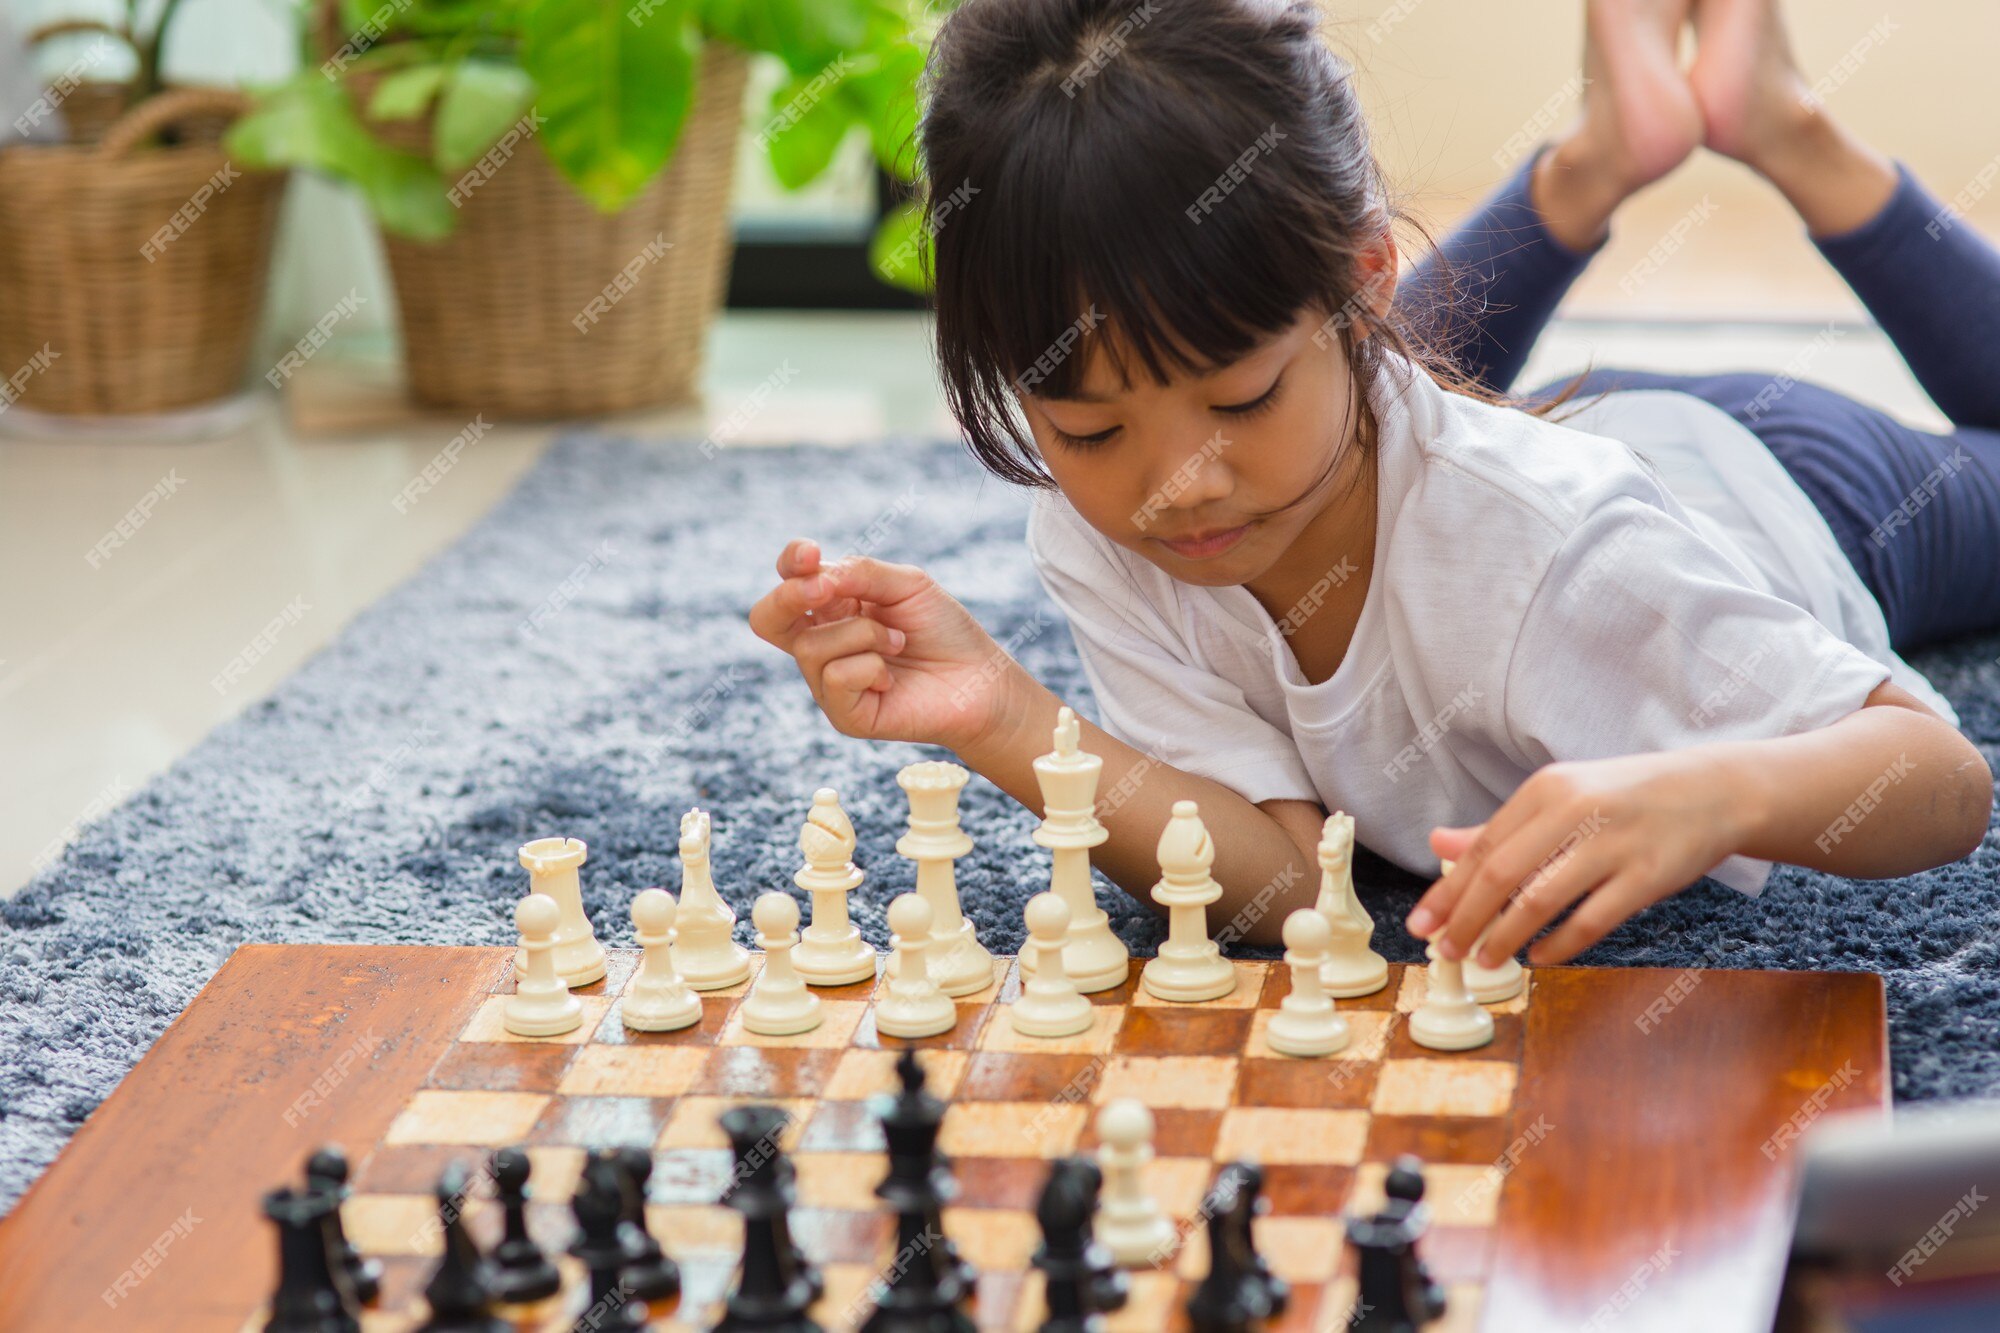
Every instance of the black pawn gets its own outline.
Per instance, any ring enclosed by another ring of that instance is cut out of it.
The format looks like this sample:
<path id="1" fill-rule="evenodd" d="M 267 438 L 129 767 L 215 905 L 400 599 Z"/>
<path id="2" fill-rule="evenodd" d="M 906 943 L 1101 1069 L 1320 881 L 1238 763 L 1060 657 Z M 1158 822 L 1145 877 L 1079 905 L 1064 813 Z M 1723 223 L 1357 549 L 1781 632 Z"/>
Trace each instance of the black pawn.
<path id="1" fill-rule="evenodd" d="M 762 1104 L 734 1108 L 719 1119 L 735 1156 L 731 1186 L 721 1202 L 743 1216 L 744 1251 L 737 1285 L 727 1298 L 725 1314 L 714 1333 L 822 1333 L 807 1312 L 819 1295 L 789 1231 L 789 1215 L 793 1204 L 794 1172 L 777 1145 L 790 1116 L 782 1109 Z"/>
<path id="2" fill-rule="evenodd" d="M 1251 1206 L 1249 1168 L 1239 1162 L 1223 1167 L 1202 1206 L 1209 1240 L 1209 1271 L 1189 1300 L 1186 1310 L 1193 1333 L 1251 1333 L 1274 1314 L 1268 1276 L 1247 1241 Z"/>
<path id="3" fill-rule="evenodd" d="M 665 1302 L 679 1295 L 682 1280 L 678 1266 L 647 1228 L 645 1210 L 648 1184 L 653 1170 L 652 1156 L 646 1148 L 624 1147 L 613 1151 L 623 1179 L 626 1207 L 624 1219 L 632 1225 L 635 1245 L 633 1258 L 626 1266 L 623 1280 L 641 1302 Z"/>
<path id="4" fill-rule="evenodd" d="M 568 1251 L 585 1265 L 590 1277 L 590 1303 L 573 1324 L 571 1333 L 620 1333 L 643 1328 L 647 1318 L 644 1305 L 637 1303 L 622 1280 L 637 1244 L 625 1219 L 625 1191 L 621 1175 L 602 1158 L 591 1159 L 572 1199 L 572 1209 L 580 1232 Z"/>
<path id="5" fill-rule="evenodd" d="M 1037 1204 L 1037 1216 L 1043 1239 L 1031 1262 L 1043 1273 L 1047 1314 L 1037 1333 L 1096 1333 L 1104 1327 L 1103 1311 L 1122 1307 L 1129 1295 L 1129 1281 L 1122 1271 L 1109 1264 L 1109 1254 L 1093 1239 L 1092 1222 L 1103 1180 L 1095 1164 L 1080 1158 L 1065 1158 L 1053 1164 Z"/>
<path id="6" fill-rule="evenodd" d="M 1247 1256 L 1251 1272 L 1264 1289 L 1272 1317 L 1282 1314 L 1288 1305 L 1290 1293 L 1289 1285 L 1274 1274 L 1255 1245 L 1252 1223 L 1268 1206 L 1262 1196 L 1264 1173 L 1255 1163 L 1237 1163 L 1238 1179 L 1238 1196 L 1228 1213 L 1240 1249 Z"/>
<path id="7" fill-rule="evenodd" d="M 493 1286 L 496 1299 L 506 1304 L 526 1304 L 546 1299 L 559 1291 L 561 1282 L 558 1270 L 527 1229 L 526 1206 L 530 1196 L 531 1161 L 527 1153 L 516 1146 L 496 1151 L 490 1162 L 504 1216 L 504 1235 L 489 1257 L 493 1267 Z"/>
<path id="8" fill-rule="evenodd" d="M 1372 1217 L 1349 1219 L 1346 1230 L 1349 1242 L 1357 1251 L 1359 1275 L 1357 1312 L 1351 1327 L 1359 1333 L 1413 1333 L 1444 1314 L 1447 1302 L 1441 1285 L 1432 1279 L 1415 1248 L 1428 1226 L 1428 1211 L 1421 1204 L 1425 1186 L 1419 1159 L 1405 1155 L 1393 1165 L 1385 1185 L 1387 1200 L 1383 1209 Z"/>
<path id="9" fill-rule="evenodd" d="M 469 1184 L 465 1167 L 455 1162 L 448 1166 L 435 1187 L 443 1238 L 443 1255 L 424 1291 L 431 1313 L 417 1333 L 512 1333 L 512 1324 L 493 1313 L 492 1270 L 468 1231 L 463 1217 Z"/>
<path id="10" fill-rule="evenodd" d="M 308 1160 L 305 1171 L 309 1188 L 330 1194 L 335 1202 L 326 1221 L 336 1262 L 345 1272 L 357 1300 L 365 1305 L 377 1301 L 380 1292 L 381 1266 L 379 1262 L 365 1258 L 345 1235 L 340 1208 L 349 1196 L 349 1164 L 341 1149 L 332 1144 L 322 1148 Z"/>
<path id="11" fill-rule="evenodd" d="M 279 1235 L 279 1282 L 273 1296 L 265 1333 L 358 1333 L 360 1325 L 353 1290 L 331 1248 L 327 1218 L 335 1203 L 324 1191 L 279 1189 L 264 1196 L 263 1213 L 276 1225 Z"/>

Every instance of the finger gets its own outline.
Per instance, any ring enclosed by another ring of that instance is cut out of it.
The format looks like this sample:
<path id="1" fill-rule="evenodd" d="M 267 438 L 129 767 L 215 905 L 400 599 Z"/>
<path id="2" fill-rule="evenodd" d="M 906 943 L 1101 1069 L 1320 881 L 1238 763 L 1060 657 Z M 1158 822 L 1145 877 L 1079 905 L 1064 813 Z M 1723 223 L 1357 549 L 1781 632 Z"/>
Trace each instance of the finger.
<path id="1" fill-rule="evenodd" d="M 1501 959 L 1512 956 L 1567 907 L 1608 880 L 1618 867 L 1613 849 L 1601 854 L 1593 848 L 1587 854 L 1582 848 L 1565 855 L 1559 853 L 1540 865 L 1491 925 L 1479 949 L 1479 962 L 1485 966 L 1497 966 Z"/>
<path id="2" fill-rule="evenodd" d="M 818 572 L 820 565 L 820 547 L 811 539 L 800 538 L 788 543 L 781 552 L 777 564 L 777 571 L 780 576 L 787 579 L 806 576 Z"/>
<path id="3" fill-rule="evenodd" d="M 1550 863 L 1561 847 L 1563 838 L 1573 825 L 1566 808 L 1552 804 L 1511 833 L 1495 841 L 1471 870 L 1441 930 L 1431 936 L 1445 959 L 1462 959 L 1515 894 L 1545 867 L 1556 870 Z M 1454 866 L 1455 872 L 1465 867 L 1462 863 Z"/>
<path id="4" fill-rule="evenodd" d="M 891 688 L 892 678 L 887 661 L 878 653 L 868 652 L 837 659 L 827 665 L 821 677 L 822 706 L 831 718 L 846 718 L 855 713 L 868 693 L 880 693 Z"/>
<path id="5" fill-rule="evenodd" d="M 792 650 L 808 680 L 821 679 L 831 663 L 854 655 L 872 653 L 886 658 L 900 653 L 907 642 L 903 633 L 866 617 L 854 617 L 834 624 L 807 629 L 795 636 Z"/>
<path id="6" fill-rule="evenodd" d="M 851 618 L 859 608 L 852 599 L 834 597 L 823 573 L 785 579 L 753 605 L 749 617 L 751 627 L 758 636 L 787 651 L 791 651 L 794 638 L 805 629 Z"/>
<path id="7" fill-rule="evenodd" d="M 1440 827 L 1433 829 L 1429 837 L 1430 849 L 1442 860 L 1456 861 L 1463 858 L 1482 826 L 1475 825 L 1461 828 Z"/>
<path id="8" fill-rule="evenodd" d="M 865 602 L 892 604 L 916 595 L 932 586 L 930 576 L 919 567 L 889 563 L 868 557 L 854 556 L 837 561 L 824 567 L 824 576 L 835 594 Z"/>
<path id="9" fill-rule="evenodd" d="M 1485 823 L 1448 872 L 1423 895 L 1409 917 L 1406 925 L 1417 938 L 1431 939 L 1452 916 L 1460 898 L 1479 871 L 1487 856 L 1520 828 L 1538 816 L 1544 803 L 1540 787 L 1528 782 L 1518 789 Z"/>
<path id="10" fill-rule="evenodd" d="M 1590 893 L 1562 925 L 1534 945 L 1530 952 L 1530 961 L 1537 965 L 1551 965 L 1566 962 L 1599 941 L 1634 913 L 1657 899 L 1659 891 L 1647 881 L 1644 872 L 1628 869 L 1619 873 Z"/>

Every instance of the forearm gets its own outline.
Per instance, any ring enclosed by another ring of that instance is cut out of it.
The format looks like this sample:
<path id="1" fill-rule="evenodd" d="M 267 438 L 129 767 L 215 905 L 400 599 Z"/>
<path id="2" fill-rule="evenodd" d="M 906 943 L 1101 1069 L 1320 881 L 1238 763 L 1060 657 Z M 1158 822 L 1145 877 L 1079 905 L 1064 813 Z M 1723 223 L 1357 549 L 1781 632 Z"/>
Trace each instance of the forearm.
<path id="1" fill-rule="evenodd" d="M 1742 854 L 1862 878 L 1883 878 L 1915 873 L 1961 858 L 1979 845 L 1991 813 L 1992 777 L 1979 752 L 1950 725 L 1926 711 L 1884 703 L 1863 708 L 1831 726 L 1793 736 L 1720 745 L 1718 757 L 1741 793 L 1746 827 L 1739 840 Z"/>
<path id="2" fill-rule="evenodd" d="M 1233 927 L 1233 937 L 1252 943 L 1276 943 L 1285 914 L 1294 907 L 1311 902 L 1317 887 L 1317 864 L 1278 820 L 1230 788 L 1175 768 L 1083 721 L 1082 748 L 1105 761 L 1096 812 L 1110 837 L 1092 853 L 1093 864 L 1137 900 L 1152 907 L 1151 887 L 1159 880 L 1156 846 L 1176 800 L 1194 800 L 1216 851 L 1212 872 L 1224 892 L 1208 910 L 1211 935 Z M 1062 700 L 1024 674 L 1008 687 L 1009 699 L 977 740 L 966 742 L 957 753 L 968 766 L 1039 815 L 1044 808 L 1032 761 L 1049 751 Z"/>

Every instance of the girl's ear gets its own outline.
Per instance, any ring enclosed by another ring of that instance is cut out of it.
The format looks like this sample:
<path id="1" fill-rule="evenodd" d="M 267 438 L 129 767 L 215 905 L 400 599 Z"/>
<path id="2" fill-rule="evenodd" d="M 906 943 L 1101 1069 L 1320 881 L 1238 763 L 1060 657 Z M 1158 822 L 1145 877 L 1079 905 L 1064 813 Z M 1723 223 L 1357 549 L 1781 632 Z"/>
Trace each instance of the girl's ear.
<path id="1" fill-rule="evenodd" d="M 1399 253 L 1392 233 L 1386 227 L 1378 236 L 1375 243 L 1359 257 L 1357 266 L 1362 286 L 1354 299 L 1355 305 L 1377 320 L 1386 321 L 1393 304 L 1399 269 Z M 1358 337 L 1365 338 L 1371 330 L 1365 318 L 1360 323 Z"/>

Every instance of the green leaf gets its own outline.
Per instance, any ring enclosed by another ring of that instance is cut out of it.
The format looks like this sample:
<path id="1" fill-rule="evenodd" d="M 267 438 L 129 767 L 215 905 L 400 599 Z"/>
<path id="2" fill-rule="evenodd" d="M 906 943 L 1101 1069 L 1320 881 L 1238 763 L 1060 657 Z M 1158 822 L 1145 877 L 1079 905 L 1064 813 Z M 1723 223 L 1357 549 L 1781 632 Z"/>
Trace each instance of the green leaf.
<path id="1" fill-rule="evenodd" d="M 451 233 L 455 220 L 440 177 L 422 158 L 387 147 L 376 140 L 362 123 L 346 90 L 310 69 L 264 96 L 255 111 L 234 123 L 225 140 L 226 151 L 246 166 L 272 169 L 292 167 L 313 170 L 351 183 L 361 190 L 377 220 L 386 230 L 418 239 L 436 239 Z"/>
<path id="2" fill-rule="evenodd" d="M 727 38 L 745 50 L 772 53 L 782 58 L 794 75 L 809 78 L 841 55 L 862 49 L 867 40 L 868 19 L 879 0 L 696 0 L 696 15 L 704 30 Z"/>
<path id="3" fill-rule="evenodd" d="M 811 79 L 793 78 L 773 91 L 769 116 L 756 135 L 765 146 L 775 175 L 787 189 L 798 189 L 824 172 L 855 122 L 851 107 L 830 88 L 819 89 L 817 101 L 812 101 Z"/>
<path id="4" fill-rule="evenodd" d="M 535 96 L 535 84 L 521 68 L 498 61 L 468 59 L 455 66 L 442 95 L 433 129 L 433 161 L 441 171 L 457 172 L 478 159 L 528 108 Z"/>
<path id="5" fill-rule="evenodd" d="M 870 242 L 870 260 L 872 268 L 883 281 L 916 293 L 926 293 L 929 287 L 925 274 L 931 243 L 923 212 L 917 199 L 905 202 L 885 216 Z"/>
<path id="6" fill-rule="evenodd" d="M 610 213 L 628 204 L 668 162 L 690 109 L 699 36 L 690 20 L 689 0 L 662 0 L 635 23 L 626 17 L 632 0 L 534 0 L 524 15 L 521 66 L 534 81 L 542 145 L 562 173 L 599 209 Z"/>
<path id="7" fill-rule="evenodd" d="M 842 97 L 857 107 L 857 118 L 868 125 L 874 154 L 882 166 L 904 180 L 914 179 L 916 153 L 915 134 L 918 117 L 917 85 L 925 63 L 924 53 L 913 41 L 893 40 L 855 62 L 855 71 L 841 84 Z"/>
<path id="8" fill-rule="evenodd" d="M 418 118 L 428 109 L 446 74 L 446 66 L 434 62 L 400 70 L 382 79 L 369 101 L 367 113 L 369 119 L 377 121 L 400 121 Z"/>

